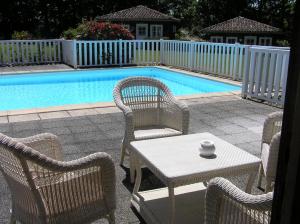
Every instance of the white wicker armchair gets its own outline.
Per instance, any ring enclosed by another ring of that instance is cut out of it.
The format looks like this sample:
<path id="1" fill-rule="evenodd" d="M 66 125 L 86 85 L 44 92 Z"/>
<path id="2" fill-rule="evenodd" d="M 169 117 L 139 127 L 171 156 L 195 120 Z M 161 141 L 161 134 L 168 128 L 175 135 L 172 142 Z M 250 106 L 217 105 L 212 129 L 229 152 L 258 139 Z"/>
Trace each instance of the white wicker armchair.
<path id="1" fill-rule="evenodd" d="M 155 79 L 143 77 L 126 78 L 118 83 L 114 90 L 114 100 L 118 108 L 121 109 L 125 117 L 125 133 L 122 145 L 121 154 L 121 159 L 120 163 L 122 166 L 125 155 L 130 155 L 129 144 L 131 141 L 173 136 L 187 134 L 189 125 L 189 111 L 186 105 L 176 100 L 166 85 Z M 131 182 L 134 182 L 134 163 L 131 156 L 130 159 L 130 174 Z"/>
<path id="2" fill-rule="evenodd" d="M 72 224 L 87 223 L 102 218 L 108 219 L 110 223 L 114 223 L 114 211 L 116 207 L 115 182 L 115 168 L 111 157 L 105 153 L 96 153 L 80 159 L 66 162 L 62 161 L 62 155 L 61 146 L 56 136 L 47 133 L 21 139 L 13 139 L 0 133 L 0 169 L 6 180 L 11 192 L 12 206 L 11 223 L 18 221 L 24 224 L 35 223 L 68 223 Z"/>
<path id="3" fill-rule="evenodd" d="M 261 157 L 262 163 L 260 167 L 258 183 L 259 188 L 261 188 L 262 182 L 262 178 L 264 175 L 266 184 L 264 189 L 266 193 L 272 190 L 272 184 L 275 180 L 276 171 L 277 167 L 278 154 L 280 141 L 280 133 L 282 125 L 282 120 L 283 112 L 276 112 L 268 115 L 268 116 L 264 123 L 262 138 L 261 147 Z"/>
<path id="4" fill-rule="evenodd" d="M 222 178 L 215 178 L 209 182 L 206 194 L 205 205 L 205 224 L 228 224 L 226 223 L 235 224 L 270 224 L 271 214 L 273 193 L 271 192 L 266 194 L 258 195 L 254 195 L 248 194 L 242 191 L 226 179 Z"/>

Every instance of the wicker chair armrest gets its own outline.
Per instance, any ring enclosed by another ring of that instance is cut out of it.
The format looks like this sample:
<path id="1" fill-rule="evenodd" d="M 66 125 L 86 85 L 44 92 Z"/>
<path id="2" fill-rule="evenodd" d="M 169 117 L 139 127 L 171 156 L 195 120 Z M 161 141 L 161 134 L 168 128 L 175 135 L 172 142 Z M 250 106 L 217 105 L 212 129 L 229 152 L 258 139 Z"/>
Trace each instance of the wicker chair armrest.
<path id="1" fill-rule="evenodd" d="M 125 114 L 132 112 L 132 111 L 130 107 L 125 105 L 122 100 L 122 97 L 120 93 L 121 89 L 120 91 L 120 87 L 121 86 L 117 85 L 113 92 L 113 95 L 114 101 L 117 107 Z"/>
<path id="2" fill-rule="evenodd" d="M 276 175 L 277 166 L 279 149 L 280 145 L 281 133 L 280 131 L 279 133 L 275 134 L 272 139 L 270 144 L 269 151 L 268 159 L 267 163 L 267 167 L 265 167 L 266 177 L 269 180 L 275 181 Z"/>
<path id="3" fill-rule="evenodd" d="M 116 106 L 123 112 L 125 119 L 125 130 L 126 140 L 131 141 L 134 139 L 134 126 L 133 113 L 132 109 L 124 104 L 121 98 L 119 86 L 117 86 L 114 90 L 113 95 Z"/>
<path id="4" fill-rule="evenodd" d="M 130 112 L 124 113 L 125 123 L 125 133 L 126 137 L 125 139 L 130 142 L 134 140 L 134 120 L 133 113 L 131 110 Z"/>
<path id="5" fill-rule="evenodd" d="M 257 211 L 264 212 L 271 211 L 273 195 L 273 191 L 266 194 L 258 195 L 253 195 L 245 193 L 229 181 L 223 178 L 214 178 L 209 182 L 206 194 L 205 205 L 205 216 L 206 224 L 212 224 L 218 223 L 219 218 L 220 214 L 220 205 L 225 197 L 229 199 L 232 203 L 239 204 L 239 207 L 243 207 L 248 209 L 252 209 Z M 234 212 L 233 210 L 229 212 Z M 230 205 L 227 206 L 230 207 Z"/>
<path id="6" fill-rule="evenodd" d="M 110 167 L 107 169 L 114 169 L 114 164 L 110 155 L 104 152 L 99 152 L 91 154 L 85 157 L 80 158 L 75 160 L 67 161 L 61 161 L 50 158 L 45 155 L 33 150 L 29 151 L 27 151 L 25 147 L 24 153 L 25 157 L 24 155 L 25 160 L 41 167 L 46 171 L 63 173 L 64 172 L 71 172 L 76 171 L 82 169 L 86 169 L 92 167 Z"/>
<path id="7" fill-rule="evenodd" d="M 23 138 L 13 138 L 15 141 L 20 142 L 24 144 L 29 147 L 30 147 L 47 156 L 57 160 L 63 160 L 62 147 L 57 136 L 53 134 L 49 133 L 44 133 L 32 136 Z"/>
<path id="8" fill-rule="evenodd" d="M 173 120 L 172 124 L 174 122 L 176 123 L 174 127 L 176 129 L 180 131 L 182 131 L 183 134 L 188 134 L 189 125 L 189 121 L 190 113 L 187 105 L 184 103 L 175 99 L 176 98 L 172 95 L 170 95 L 169 98 L 169 100 L 167 104 L 166 110 L 170 111 L 174 111 L 175 113 L 179 113 L 181 119 L 173 119 Z"/>
<path id="9" fill-rule="evenodd" d="M 56 189 L 57 194 L 62 193 L 62 197 L 57 197 L 53 202 L 61 203 L 69 198 L 76 198 L 77 192 L 85 191 L 80 194 L 86 195 L 85 203 L 94 203 L 94 200 L 105 200 L 105 206 L 110 210 L 116 208 L 116 180 L 115 167 L 111 156 L 104 152 L 98 152 L 79 159 L 65 162 L 55 160 L 45 157 L 42 155 L 34 155 L 30 161 L 31 163 L 35 162 L 37 168 L 35 172 L 33 170 L 31 173 L 35 188 L 35 189 L 39 189 L 39 193 L 42 198 L 44 198 L 43 201 L 53 200 L 53 197 L 47 193 L 49 189 Z M 65 188 L 72 186 L 73 191 L 65 192 Z M 51 207 L 51 203 L 47 205 Z M 102 194 L 98 189 L 101 189 Z M 55 208 L 51 209 L 55 211 Z"/>
<path id="10" fill-rule="evenodd" d="M 282 124 L 283 113 L 282 111 L 279 111 L 269 114 L 265 121 L 263 126 L 262 141 L 264 143 L 270 144 L 273 135 L 280 131 Z"/>

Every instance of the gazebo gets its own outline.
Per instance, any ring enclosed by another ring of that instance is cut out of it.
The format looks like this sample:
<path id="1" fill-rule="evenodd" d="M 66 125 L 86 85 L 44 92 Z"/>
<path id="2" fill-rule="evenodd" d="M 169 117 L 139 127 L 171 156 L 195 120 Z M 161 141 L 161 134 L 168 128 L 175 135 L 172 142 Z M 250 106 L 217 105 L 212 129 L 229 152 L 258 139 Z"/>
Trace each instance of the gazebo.
<path id="1" fill-rule="evenodd" d="M 252 45 L 272 45 L 276 40 L 281 33 L 280 29 L 254 20 L 249 19 L 239 16 L 211 26 L 205 28 L 200 31 L 206 38 L 212 42 L 235 43 L 240 43 Z"/>

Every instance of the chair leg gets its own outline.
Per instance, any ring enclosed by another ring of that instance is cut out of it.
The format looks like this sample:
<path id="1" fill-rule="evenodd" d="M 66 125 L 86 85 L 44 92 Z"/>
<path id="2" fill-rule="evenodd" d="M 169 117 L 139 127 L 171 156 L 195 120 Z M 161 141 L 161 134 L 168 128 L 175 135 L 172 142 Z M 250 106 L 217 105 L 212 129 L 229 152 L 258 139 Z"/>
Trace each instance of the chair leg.
<path id="1" fill-rule="evenodd" d="M 126 147 L 124 143 L 124 140 L 123 140 L 121 148 L 121 154 L 120 165 L 123 165 L 124 159 L 126 152 Z"/>
<path id="2" fill-rule="evenodd" d="M 259 168 L 258 183 L 258 188 L 261 189 L 262 189 L 262 184 L 263 170 L 263 169 L 261 164 Z"/>
<path id="3" fill-rule="evenodd" d="M 113 211 L 109 213 L 108 218 L 109 224 L 115 224 L 115 216 L 114 211 Z"/>

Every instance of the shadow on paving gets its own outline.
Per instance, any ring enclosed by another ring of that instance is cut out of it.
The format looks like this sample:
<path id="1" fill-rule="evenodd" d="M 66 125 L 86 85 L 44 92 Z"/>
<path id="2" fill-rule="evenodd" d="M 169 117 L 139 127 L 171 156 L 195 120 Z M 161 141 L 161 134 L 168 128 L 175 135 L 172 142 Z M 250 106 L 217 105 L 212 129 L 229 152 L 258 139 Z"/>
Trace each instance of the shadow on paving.
<path id="1" fill-rule="evenodd" d="M 63 147 L 63 152 L 66 160 L 71 160 L 79 158 L 95 152 L 105 152 L 110 154 L 115 162 L 117 182 L 117 201 L 116 224 L 129 223 L 144 223 L 138 215 L 131 207 L 130 200 L 133 187 L 130 183 L 129 176 L 128 161 L 125 161 L 124 167 L 119 166 L 120 152 L 120 148 L 124 132 L 124 122 L 122 113 L 112 113 L 87 116 L 25 122 L 4 124 L 0 124 L 0 132 L 12 137 L 24 137 L 34 135 L 39 133 L 48 132 L 58 135 Z M 232 100 L 223 102 L 202 104 L 195 102 L 189 105 L 191 114 L 190 121 L 190 133 L 205 132 L 209 132 L 257 156 L 260 156 L 260 144 L 263 121 L 269 113 L 279 110 L 279 109 L 250 101 L 242 100 Z M 10 195 L 8 187 L 2 175 L 0 175 L 0 223 L 8 223 L 10 215 Z M 164 186 L 147 168 L 144 168 L 141 189 L 146 190 Z M 244 188 L 246 177 L 237 177 L 229 179 L 240 187 Z M 262 193 L 253 186 L 254 193 Z M 104 220 L 100 220 L 94 223 L 108 223 Z"/>

